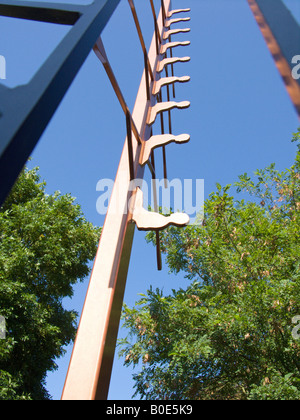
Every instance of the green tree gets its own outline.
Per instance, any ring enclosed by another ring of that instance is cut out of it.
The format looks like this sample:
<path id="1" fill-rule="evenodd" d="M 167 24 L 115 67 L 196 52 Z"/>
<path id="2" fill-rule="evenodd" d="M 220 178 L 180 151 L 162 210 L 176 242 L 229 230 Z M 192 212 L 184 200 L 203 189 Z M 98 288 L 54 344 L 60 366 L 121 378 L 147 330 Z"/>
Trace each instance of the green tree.
<path id="1" fill-rule="evenodd" d="M 171 273 L 184 272 L 190 283 L 186 289 L 175 290 L 167 297 L 159 290 L 149 290 L 133 308 L 124 307 L 124 325 L 129 331 L 128 337 L 121 341 L 121 353 L 125 358 L 125 365 L 142 366 L 134 375 L 136 394 L 147 399 L 199 399 L 203 400 L 232 399 L 300 399 L 300 341 L 293 333 L 293 318 L 300 314 L 300 243 L 299 239 L 300 207 L 300 151 L 298 147 L 295 164 L 284 172 L 277 171 L 274 165 L 256 172 L 253 180 L 245 173 L 235 185 L 238 198 L 244 190 L 252 197 L 246 200 L 235 199 L 230 193 L 230 185 L 223 188 L 219 185 L 205 203 L 205 214 L 202 226 L 190 226 L 184 229 L 170 228 L 161 234 L 162 247 Z M 155 243 L 155 235 L 149 233 L 148 240 Z M 300 133 L 295 133 L 293 141 L 300 141 Z"/>
<path id="2" fill-rule="evenodd" d="M 64 347 L 75 338 L 77 312 L 65 310 L 62 304 L 63 298 L 72 296 L 74 284 L 79 280 L 83 280 L 89 272 L 89 260 L 93 259 L 96 252 L 99 230 L 85 220 L 80 207 L 70 195 L 62 195 L 58 192 L 48 196 L 45 191 L 45 183 L 40 181 L 37 169 L 22 172 L 10 195 L 0 210 L 0 314 L 6 321 L 6 339 L 0 339 L 0 399 L 33 399 L 38 400 L 51 399 L 45 387 L 46 372 L 56 370 L 55 359 L 64 354 Z"/>

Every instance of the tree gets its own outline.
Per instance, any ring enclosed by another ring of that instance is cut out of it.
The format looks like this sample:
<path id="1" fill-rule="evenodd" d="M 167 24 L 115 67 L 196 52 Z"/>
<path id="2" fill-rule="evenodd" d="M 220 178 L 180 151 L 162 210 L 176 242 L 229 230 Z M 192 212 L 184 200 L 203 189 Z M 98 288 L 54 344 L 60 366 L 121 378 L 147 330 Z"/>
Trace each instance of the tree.
<path id="1" fill-rule="evenodd" d="M 238 198 L 243 191 L 248 193 L 249 200 L 237 199 L 230 195 L 230 184 L 223 188 L 217 184 L 217 189 L 205 203 L 205 215 L 202 226 L 190 226 L 184 229 L 170 228 L 161 234 L 162 247 L 171 273 L 184 272 L 189 282 L 187 289 L 173 290 L 172 295 L 164 296 L 162 291 L 150 289 L 133 308 L 124 307 L 124 325 L 129 331 L 128 337 L 120 342 L 121 348 L 120 354 L 125 356 L 125 365 L 142 366 L 139 372 L 134 374 L 136 393 L 145 399 L 199 399 L 203 400 L 254 399 L 300 399 L 300 344 L 298 330 L 293 322 L 300 313 L 300 211 L 300 146 L 299 144 L 295 164 L 284 172 L 277 171 L 274 164 L 263 170 L 257 170 L 255 180 L 244 174 L 235 185 Z M 149 233 L 148 240 L 155 243 L 155 235 Z M 294 135 L 294 141 L 300 141 L 300 131 Z"/>
<path id="2" fill-rule="evenodd" d="M 83 280 L 89 272 L 89 260 L 93 259 L 96 252 L 99 230 L 85 220 L 80 207 L 70 195 L 62 195 L 58 192 L 48 196 L 45 191 L 46 182 L 41 182 L 37 168 L 32 170 L 23 170 L 10 195 L 0 211 L 0 314 L 6 320 L 6 338 L 0 341 L 0 399 L 33 399 L 38 400 L 51 399 L 45 387 L 46 372 L 56 370 L 55 359 L 64 354 L 64 347 L 75 338 L 77 312 L 64 310 L 62 303 L 63 298 L 72 296 L 74 284 L 79 280 Z"/>

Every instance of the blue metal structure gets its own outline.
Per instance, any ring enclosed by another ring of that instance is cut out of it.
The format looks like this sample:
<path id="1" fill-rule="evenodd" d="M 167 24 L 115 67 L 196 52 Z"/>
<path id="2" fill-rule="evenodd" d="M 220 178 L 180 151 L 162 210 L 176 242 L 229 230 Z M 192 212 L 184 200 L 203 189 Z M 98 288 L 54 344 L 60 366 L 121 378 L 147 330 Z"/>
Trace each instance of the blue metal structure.
<path id="1" fill-rule="evenodd" d="M 0 206 L 2 205 L 22 169 L 75 77 L 120 1 L 121 0 L 97 0 L 88 6 L 51 3 L 20 1 L 7 1 L 0 2 L 0 15 L 11 17 L 73 26 L 55 50 L 28 84 L 11 89 L 0 84 L 0 177 L 1 181 L 0 192 Z"/>

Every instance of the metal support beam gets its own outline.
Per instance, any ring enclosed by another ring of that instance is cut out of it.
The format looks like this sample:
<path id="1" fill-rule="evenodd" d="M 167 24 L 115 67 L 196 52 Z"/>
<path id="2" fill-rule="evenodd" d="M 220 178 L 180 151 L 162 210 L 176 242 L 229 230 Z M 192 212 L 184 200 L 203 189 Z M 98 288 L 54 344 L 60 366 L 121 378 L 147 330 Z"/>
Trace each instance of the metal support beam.
<path id="1" fill-rule="evenodd" d="M 85 60 L 92 49 L 97 39 L 121 0 L 97 0 L 89 6 L 77 6 L 24 2 L 0 2 L 0 15 L 47 21 L 51 23 L 54 19 L 53 12 L 57 13 L 58 20 L 54 23 L 74 23 L 74 25 L 55 50 L 28 84 L 12 89 L 6 88 L 0 84 L 1 95 L 0 100 L 0 177 L 1 181 L 0 192 L 0 207 L 4 201 L 50 120 Z"/>
<path id="2" fill-rule="evenodd" d="M 292 101 L 300 119 L 300 79 L 296 80 L 293 76 L 293 57 L 300 55 L 300 27 L 292 14 L 281 0 L 247 0 L 263 35 L 277 67 L 282 77 Z"/>
<path id="3" fill-rule="evenodd" d="M 131 217 L 136 193 L 136 184 L 130 180 L 129 166 L 128 145 L 126 138 L 102 234 L 82 314 L 62 397 L 63 400 L 103 400 L 107 399 L 123 299 L 135 227 Z M 147 99 L 146 78 L 146 72 L 144 71 L 132 117 L 140 134 L 141 140 L 148 140 L 151 134 L 151 126 L 146 122 L 150 107 L 155 105 L 155 98 L 151 96 L 151 101 Z M 135 140 L 132 144 L 134 170 L 134 177 L 142 180 L 145 168 L 139 165 L 141 147 Z M 149 63 L 155 79 L 157 65 L 156 40 L 154 35 L 149 52 Z M 159 32 L 163 35 L 162 13 L 158 20 Z M 170 0 L 164 0 L 165 9 L 169 10 Z"/>

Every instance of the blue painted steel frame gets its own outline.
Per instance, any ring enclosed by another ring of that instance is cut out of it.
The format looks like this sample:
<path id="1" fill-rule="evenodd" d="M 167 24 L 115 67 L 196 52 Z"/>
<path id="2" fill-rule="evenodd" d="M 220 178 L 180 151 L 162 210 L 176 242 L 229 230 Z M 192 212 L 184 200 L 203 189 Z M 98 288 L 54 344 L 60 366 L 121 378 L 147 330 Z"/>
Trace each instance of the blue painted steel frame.
<path id="1" fill-rule="evenodd" d="M 64 96 L 95 43 L 120 1 L 121 0 L 96 0 L 90 5 L 85 6 L 75 5 L 66 5 L 54 3 L 43 3 L 23 1 L 0 1 L 0 16 L 5 16 L 61 24 L 74 25 L 55 50 L 28 84 L 11 89 L 0 84 L 0 206 L 2 205 L 21 171 Z"/>

